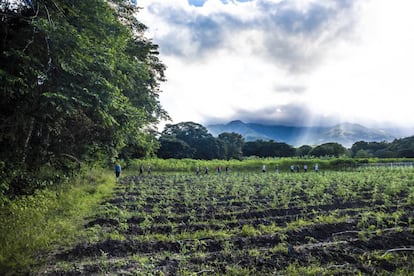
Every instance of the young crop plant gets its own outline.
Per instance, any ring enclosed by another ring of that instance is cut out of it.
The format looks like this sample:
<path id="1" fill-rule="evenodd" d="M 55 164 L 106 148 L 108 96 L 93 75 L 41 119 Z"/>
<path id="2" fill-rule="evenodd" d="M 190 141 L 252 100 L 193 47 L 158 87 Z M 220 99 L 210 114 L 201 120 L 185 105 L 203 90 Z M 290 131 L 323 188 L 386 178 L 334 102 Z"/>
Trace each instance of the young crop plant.
<path id="1" fill-rule="evenodd" d="M 213 169 L 220 161 L 203 161 L 199 163 L 210 167 L 209 175 L 196 175 L 192 168 L 186 172 L 179 164 L 180 172 L 159 172 L 141 176 L 124 176 L 127 184 L 119 183 L 113 198 L 107 201 L 86 229 L 95 237 L 75 252 L 85 268 L 100 266 L 99 261 L 94 262 L 88 252 L 96 253 L 99 246 L 109 238 L 125 239 L 121 244 L 128 248 L 129 242 L 133 242 L 132 252 L 125 252 L 113 259 L 109 255 L 106 261 L 105 274 L 127 273 L 141 275 L 153 275 L 157 273 L 168 275 L 358 275 L 362 271 L 366 273 L 384 271 L 385 261 L 390 263 L 389 275 L 395 275 L 398 267 L 403 266 L 411 252 L 391 252 L 386 254 L 394 257 L 379 258 L 388 250 L 414 246 L 409 242 L 414 239 L 412 228 L 412 209 L 409 200 L 411 192 L 414 202 L 414 170 L 352 169 L 345 171 L 329 171 L 326 166 L 318 174 L 312 171 L 297 173 L 286 171 L 291 162 L 306 161 L 290 159 L 282 167 L 283 160 L 260 160 L 273 165 L 280 162 L 279 173 L 269 171 L 264 174 L 260 171 L 260 166 L 250 171 L 251 162 L 239 172 L 235 166 L 229 175 L 219 175 Z M 118 244 L 114 243 L 114 248 L 105 248 L 106 252 L 116 252 Z M 388 202 L 379 193 L 385 191 L 390 194 Z M 373 200 L 375 188 L 377 195 L 382 201 Z M 409 275 L 414 273 L 414 268 L 405 270 Z M 168 170 L 167 163 L 163 161 L 163 169 Z M 68 270 L 64 273 L 74 273 L 76 269 Z M 237 166 L 245 166 L 242 161 Z M 369 267 L 365 262 L 372 261 Z"/>
<path id="2" fill-rule="evenodd" d="M 240 233 L 242 237 L 243 236 L 247 237 L 252 236 L 256 236 L 261 235 L 261 232 L 257 229 L 254 226 L 245 224 L 242 228 Z"/>

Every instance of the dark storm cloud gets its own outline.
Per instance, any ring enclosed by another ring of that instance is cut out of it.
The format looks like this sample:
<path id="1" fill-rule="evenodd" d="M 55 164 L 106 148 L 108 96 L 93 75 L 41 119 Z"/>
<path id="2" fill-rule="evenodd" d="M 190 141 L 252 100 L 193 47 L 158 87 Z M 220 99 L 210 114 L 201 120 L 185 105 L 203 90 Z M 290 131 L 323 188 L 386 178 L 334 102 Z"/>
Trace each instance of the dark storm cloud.
<path id="1" fill-rule="evenodd" d="M 290 104 L 292 105 L 270 106 L 254 110 L 240 109 L 236 111 L 237 117 L 241 120 L 247 122 L 251 122 L 267 124 L 276 124 L 294 126 L 301 126 L 306 125 L 307 121 L 311 114 L 309 110 L 300 105 Z"/>
<path id="2" fill-rule="evenodd" d="M 331 1 L 324 5 L 315 2 L 301 9 L 291 3 L 295 2 L 285 0 L 277 3 L 267 0 L 257 0 L 254 13 L 259 15 L 249 19 L 219 11 L 206 15 L 197 12 L 201 7 L 194 10 L 178 8 L 155 3 L 148 8 L 158 18 L 163 18 L 171 28 L 164 36 L 156 38 L 161 47 L 161 51 L 165 54 L 178 56 L 196 60 L 223 47 L 236 36 L 242 32 L 253 30 L 262 32 L 265 40 L 259 41 L 261 50 L 253 49 L 253 53 L 290 72 L 299 73 L 308 71 L 320 62 L 332 44 L 341 39 L 347 39 L 347 34 L 352 33 L 355 23 L 354 1 L 339 0 Z M 242 48 L 250 45 L 237 45 Z M 183 41 L 183 35 L 187 37 Z M 227 49 L 231 51 L 235 49 Z"/>
<path id="3" fill-rule="evenodd" d="M 225 118 L 206 117 L 204 124 L 227 123 L 234 120 L 240 120 L 246 123 L 257 123 L 269 125 L 301 126 L 331 126 L 340 122 L 339 118 L 333 116 L 325 117 L 321 114 L 317 114 L 307 106 L 300 104 L 288 104 L 284 105 L 274 105 L 256 109 L 248 109 L 240 108 L 236 110 L 232 116 Z"/>

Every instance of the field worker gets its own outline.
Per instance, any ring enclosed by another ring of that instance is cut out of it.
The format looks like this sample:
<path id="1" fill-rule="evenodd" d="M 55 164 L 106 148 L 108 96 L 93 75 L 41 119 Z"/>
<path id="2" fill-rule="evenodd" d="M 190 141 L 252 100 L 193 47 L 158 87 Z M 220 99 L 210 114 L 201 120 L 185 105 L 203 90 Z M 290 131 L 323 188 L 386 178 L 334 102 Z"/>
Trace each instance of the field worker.
<path id="1" fill-rule="evenodd" d="M 308 166 L 307 168 L 307 164 L 305 164 L 304 167 L 304 172 L 307 172 Z"/>
<path id="2" fill-rule="evenodd" d="M 150 174 L 151 174 L 151 170 L 152 172 L 150 164 L 147 169 L 147 173 Z"/>
<path id="3" fill-rule="evenodd" d="M 115 166 L 115 170 L 116 180 L 117 182 L 119 178 L 121 173 L 121 166 L 118 162 Z"/>
<path id="4" fill-rule="evenodd" d="M 222 175 L 221 174 L 222 169 L 220 165 L 219 167 L 218 165 L 217 170 L 218 175 Z"/>
<path id="5" fill-rule="evenodd" d="M 296 165 L 296 170 L 299 174 L 300 170 L 300 165 Z"/>
<path id="6" fill-rule="evenodd" d="M 275 170 L 276 173 L 279 173 L 279 165 L 276 165 Z"/>
<path id="7" fill-rule="evenodd" d="M 229 168 L 228 164 L 225 168 L 226 174 L 227 176 L 229 173 Z"/>
<path id="8" fill-rule="evenodd" d="M 266 171 L 266 166 L 264 163 L 262 166 L 262 172 L 265 173 Z"/>
<path id="9" fill-rule="evenodd" d="M 198 165 L 196 168 L 196 175 L 199 175 L 200 171 L 200 169 Z"/>
<path id="10" fill-rule="evenodd" d="M 314 168 L 316 173 L 317 172 L 319 171 L 318 163 L 316 163 Z"/>
<path id="11" fill-rule="evenodd" d="M 206 166 L 204 170 L 204 174 L 208 174 L 208 167 Z"/>
<path id="12" fill-rule="evenodd" d="M 290 167 L 290 171 L 293 172 L 294 172 L 294 165 L 291 165 Z"/>
<path id="13" fill-rule="evenodd" d="M 140 165 L 139 170 L 140 175 L 142 175 L 144 171 L 143 165 Z"/>

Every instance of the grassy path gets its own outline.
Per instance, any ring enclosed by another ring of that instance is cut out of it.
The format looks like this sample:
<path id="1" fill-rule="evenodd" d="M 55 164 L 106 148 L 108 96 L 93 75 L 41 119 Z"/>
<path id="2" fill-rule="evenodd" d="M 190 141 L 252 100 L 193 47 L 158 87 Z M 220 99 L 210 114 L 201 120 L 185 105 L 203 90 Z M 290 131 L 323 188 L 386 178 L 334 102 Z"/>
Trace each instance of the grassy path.
<path id="1" fill-rule="evenodd" d="M 49 260 L 50 252 L 56 252 L 63 248 L 68 247 L 82 240 L 85 242 L 89 241 L 90 233 L 81 231 L 88 218 L 95 215 L 101 202 L 113 195 L 115 184 L 113 174 L 103 170 L 92 169 L 84 172 L 79 176 L 53 189 L 41 190 L 30 196 L 25 196 L 6 202 L 0 206 L 0 275 L 21 275 L 29 271 L 36 272 L 40 266 Z"/>

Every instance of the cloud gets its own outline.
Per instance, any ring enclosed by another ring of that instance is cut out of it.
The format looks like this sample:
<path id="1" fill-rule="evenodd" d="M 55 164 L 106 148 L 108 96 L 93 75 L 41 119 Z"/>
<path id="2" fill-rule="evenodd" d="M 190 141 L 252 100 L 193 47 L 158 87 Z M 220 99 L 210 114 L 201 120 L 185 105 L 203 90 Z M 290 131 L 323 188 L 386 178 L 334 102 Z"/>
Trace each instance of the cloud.
<path id="1" fill-rule="evenodd" d="M 210 0 L 206 1 L 190 1 L 191 5 L 176 5 L 173 1 L 168 4 L 155 1 L 146 8 L 153 18 L 157 18 L 157 25 L 162 24 L 163 32 L 155 33 L 155 40 L 162 45 L 161 51 L 166 55 L 184 57 L 190 61 L 213 56 L 218 51 L 226 51 L 230 53 L 249 53 L 257 55 L 266 60 L 271 59 L 274 64 L 292 73 L 302 73 L 310 70 L 319 64 L 327 54 L 332 44 L 338 43 L 338 38 L 346 39 L 346 34 L 351 33 L 355 24 L 355 6 L 353 1 L 311 1 L 301 5 L 302 1 L 272 1 L 268 0 L 246 1 L 232 1 L 226 5 L 218 0 Z"/>
<path id="2" fill-rule="evenodd" d="M 263 52 L 264 57 L 270 59 L 279 66 L 292 73 L 305 73 L 313 70 L 323 62 L 329 55 L 331 48 L 342 41 L 352 39 L 352 35 L 356 22 L 357 15 L 353 4 L 349 1 L 325 1 L 311 2 L 304 6 L 298 5 L 298 1 L 283 1 L 277 4 L 272 4 L 271 2 L 259 1 L 259 8 L 265 15 L 260 23 L 262 24 L 262 29 L 268 32 L 264 38 L 263 42 L 265 49 Z"/>
<path id="3" fill-rule="evenodd" d="M 301 94 L 305 92 L 307 88 L 305 86 L 299 85 L 292 85 L 286 84 L 284 85 L 276 85 L 275 87 L 275 91 L 276 93 L 281 92 L 299 94 Z"/>
<path id="4" fill-rule="evenodd" d="M 145 5 L 138 18 L 149 27 L 149 34 L 155 43 L 160 45 L 161 59 L 168 67 L 166 74 L 168 81 L 162 85 L 161 102 L 176 122 L 192 120 L 201 123 L 240 119 L 273 123 L 296 124 L 334 124 L 345 121 L 365 124 L 414 126 L 412 113 L 413 85 L 411 73 L 414 62 L 414 33 L 411 29 L 414 24 L 414 17 L 410 14 L 414 7 L 414 2 L 402 0 L 392 2 L 385 0 L 269 0 L 237 1 L 207 0 L 198 4 L 190 4 L 184 0 L 139 0 L 140 5 Z"/>
<path id="5" fill-rule="evenodd" d="M 241 108 L 235 109 L 233 115 L 223 118 L 207 117 L 205 123 L 205 124 L 226 123 L 230 121 L 237 120 L 252 123 L 258 123 L 270 125 L 302 126 L 331 126 L 338 123 L 338 118 L 334 116 L 325 116 L 322 114 L 317 114 L 310 107 L 305 105 L 302 103 L 290 103 L 292 104 L 276 105 L 270 105 L 256 109 L 249 109 Z"/>

